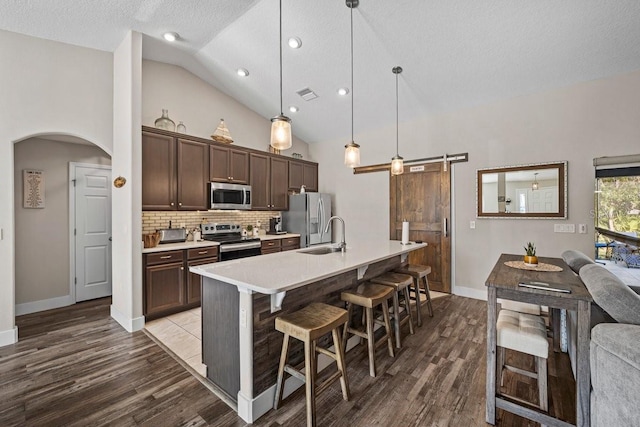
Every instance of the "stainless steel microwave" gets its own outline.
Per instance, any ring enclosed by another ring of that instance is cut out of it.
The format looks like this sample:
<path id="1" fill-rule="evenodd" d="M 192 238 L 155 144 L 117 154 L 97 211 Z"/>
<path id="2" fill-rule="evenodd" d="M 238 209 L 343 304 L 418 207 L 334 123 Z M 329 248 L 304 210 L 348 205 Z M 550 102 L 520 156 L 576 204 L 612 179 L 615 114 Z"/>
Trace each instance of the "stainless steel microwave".
<path id="1" fill-rule="evenodd" d="M 235 210 L 251 210 L 251 186 L 235 184 L 211 182 L 209 183 L 210 193 L 210 209 Z"/>

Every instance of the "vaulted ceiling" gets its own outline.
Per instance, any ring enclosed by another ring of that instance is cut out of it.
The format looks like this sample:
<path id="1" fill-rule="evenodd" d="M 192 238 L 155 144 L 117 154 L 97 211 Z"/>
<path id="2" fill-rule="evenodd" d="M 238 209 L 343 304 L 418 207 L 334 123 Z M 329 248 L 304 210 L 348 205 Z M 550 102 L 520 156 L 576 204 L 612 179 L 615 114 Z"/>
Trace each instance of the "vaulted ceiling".
<path id="1" fill-rule="evenodd" d="M 400 121 L 480 105 L 488 102 L 543 91 L 640 69 L 640 2 L 636 0 L 565 0 L 509 1 L 487 0 L 362 0 L 353 14 L 354 32 L 354 88 L 350 82 L 350 10 L 343 0 L 283 0 L 283 77 L 285 114 L 293 119 L 293 134 L 310 143 L 339 138 L 349 141 L 351 129 L 351 99 L 354 95 L 354 133 L 395 124 L 395 77 L 390 69 L 399 64 L 405 71 L 400 75 L 399 98 Z M 182 66 L 266 118 L 279 114 L 278 0 L 216 0 L 202 1 L 166 0 L 11 0 L 2 3 L 0 29 L 112 52 L 130 29 L 143 33 L 143 58 Z M 311 88 L 319 97 L 306 102 L 296 92 L 305 88 Z M 172 44 L 161 38 L 165 31 L 177 32 L 181 37 Z M 303 46 L 295 50 L 286 45 L 288 37 L 300 37 Z M 349 87 L 350 95 L 338 96 L 337 88 Z M 248 69 L 249 77 L 238 77 L 237 68 Z M 296 114 L 287 110 L 292 104 L 300 108 Z"/>

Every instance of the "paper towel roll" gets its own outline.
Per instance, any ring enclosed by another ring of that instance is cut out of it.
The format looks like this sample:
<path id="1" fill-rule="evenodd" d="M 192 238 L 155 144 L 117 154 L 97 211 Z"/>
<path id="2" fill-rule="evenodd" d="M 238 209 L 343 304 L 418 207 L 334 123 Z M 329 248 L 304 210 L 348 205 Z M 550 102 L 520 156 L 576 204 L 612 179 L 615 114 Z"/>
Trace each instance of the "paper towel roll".
<path id="1" fill-rule="evenodd" d="M 403 221 L 402 226 L 402 239 L 401 243 L 404 245 L 408 244 L 409 240 L 409 222 L 407 221 Z"/>

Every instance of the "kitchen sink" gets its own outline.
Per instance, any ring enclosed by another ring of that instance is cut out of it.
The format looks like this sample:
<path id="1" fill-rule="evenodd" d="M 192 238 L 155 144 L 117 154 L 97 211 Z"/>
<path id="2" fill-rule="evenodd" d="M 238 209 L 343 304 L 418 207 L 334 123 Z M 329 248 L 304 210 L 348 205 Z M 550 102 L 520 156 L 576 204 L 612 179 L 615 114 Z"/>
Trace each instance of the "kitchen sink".
<path id="1" fill-rule="evenodd" d="M 338 252 L 340 252 L 340 248 L 332 247 L 322 247 L 318 248 L 308 249 L 297 251 L 300 253 L 316 255 L 320 255 Z"/>

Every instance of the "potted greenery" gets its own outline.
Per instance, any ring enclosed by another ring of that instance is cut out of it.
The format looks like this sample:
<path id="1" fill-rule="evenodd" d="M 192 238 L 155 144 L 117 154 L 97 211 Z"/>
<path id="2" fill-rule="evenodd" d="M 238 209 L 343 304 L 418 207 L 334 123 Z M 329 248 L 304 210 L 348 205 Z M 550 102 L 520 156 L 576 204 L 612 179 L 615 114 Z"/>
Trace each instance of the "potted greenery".
<path id="1" fill-rule="evenodd" d="M 536 254 L 536 250 L 535 246 L 532 242 L 528 242 L 526 246 L 524 248 L 526 252 L 526 254 L 524 257 L 524 261 L 525 265 L 530 266 L 537 266 L 538 262 L 538 260 Z"/>

